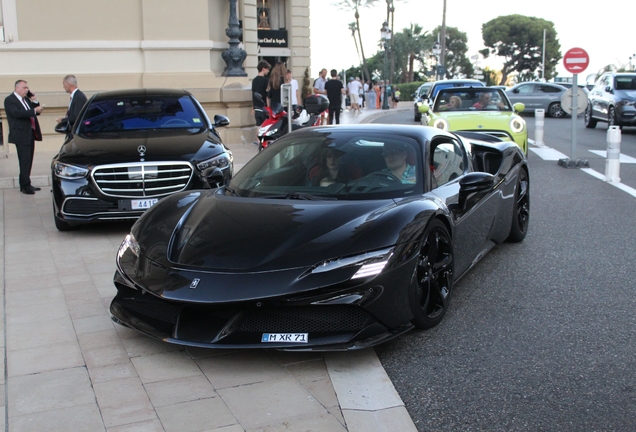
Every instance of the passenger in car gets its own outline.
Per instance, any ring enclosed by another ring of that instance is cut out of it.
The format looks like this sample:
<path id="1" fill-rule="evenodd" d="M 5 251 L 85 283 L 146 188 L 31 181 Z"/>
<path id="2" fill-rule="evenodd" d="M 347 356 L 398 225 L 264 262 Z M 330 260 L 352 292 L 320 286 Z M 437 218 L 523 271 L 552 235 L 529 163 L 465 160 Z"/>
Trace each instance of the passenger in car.
<path id="1" fill-rule="evenodd" d="M 383 171 L 389 172 L 399 179 L 404 184 L 416 184 L 416 167 L 406 162 L 409 155 L 409 148 L 407 144 L 401 143 L 385 143 L 383 149 L 382 155 L 385 161 L 387 168 Z"/>
<path id="2" fill-rule="evenodd" d="M 348 178 L 346 170 L 342 168 L 341 157 L 345 154 L 342 150 L 328 148 L 322 155 L 319 165 L 310 170 L 309 178 L 313 186 L 321 186 L 325 187 L 335 183 L 345 183 L 352 178 Z"/>

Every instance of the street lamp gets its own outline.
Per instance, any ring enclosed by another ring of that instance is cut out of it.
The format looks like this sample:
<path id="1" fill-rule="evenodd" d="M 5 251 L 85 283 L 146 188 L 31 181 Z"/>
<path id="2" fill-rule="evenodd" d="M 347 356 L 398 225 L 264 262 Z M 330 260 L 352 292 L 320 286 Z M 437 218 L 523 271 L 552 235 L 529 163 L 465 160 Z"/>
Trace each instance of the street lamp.
<path id="1" fill-rule="evenodd" d="M 385 89 L 384 98 L 382 106 L 382 109 L 385 110 L 389 109 L 388 99 L 389 97 L 389 81 L 387 78 L 387 60 L 388 42 L 391 38 L 391 31 L 388 25 L 388 22 L 385 21 L 382 26 L 381 31 L 381 38 L 383 42 L 384 48 L 384 67 L 383 73 L 385 80 Z"/>

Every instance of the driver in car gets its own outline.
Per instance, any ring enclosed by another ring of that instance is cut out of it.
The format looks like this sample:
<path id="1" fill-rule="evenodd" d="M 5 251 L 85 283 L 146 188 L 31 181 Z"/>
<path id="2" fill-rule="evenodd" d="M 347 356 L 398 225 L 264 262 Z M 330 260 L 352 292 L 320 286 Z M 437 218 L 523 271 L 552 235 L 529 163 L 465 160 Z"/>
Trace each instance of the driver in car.
<path id="1" fill-rule="evenodd" d="M 416 184 L 416 167 L 407 163 L 408 153 L 408 145 L 403 143 L 385 143 L 383 149 L 382 155 L 385 161 L 387 168 L 382 171 L 385 172 L 389 172 L 397 178 L 404 184 Z"/>

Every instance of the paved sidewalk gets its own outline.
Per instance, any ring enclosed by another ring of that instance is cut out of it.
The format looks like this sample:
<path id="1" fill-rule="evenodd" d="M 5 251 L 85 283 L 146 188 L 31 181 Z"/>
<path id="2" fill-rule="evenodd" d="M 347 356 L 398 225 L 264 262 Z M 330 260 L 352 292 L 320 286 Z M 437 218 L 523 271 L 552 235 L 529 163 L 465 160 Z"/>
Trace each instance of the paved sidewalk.
<path id="1" fill-rule="evenodd" d="M 48 176 L 50 160 L 55 152 L 37 151 L 34 165 L 32 183 L 44 188 L 33 196 L 23 195 L 11 183 L 17 176 L 17 162 L 14 152 L 0 162 L 0 286 L 3 296 L 2 311 L 4 376 L 0 377 L 4 415 L 0 415 L 0 423 L 9 431 L 112 432 L 135 431 L 224 431 L 416 431 L 403 404 L 372 349 L 341 353 L 292 353 L 264 350 L 252 351 L 187 349 L 153 340 L 112 322 L 107 309 L 115 293 L 112 281 L 116 251 L 130 227 L 130 223 L 93 225 L 71 232 L 58 232 L 54 227 Z M 249 144 L 230 145 L 239 167 L 256 153 L 256 146 Z M 358 114 L 342 113 L 342 123 L 365 122 L 385 113 L 371 110 Z"/>

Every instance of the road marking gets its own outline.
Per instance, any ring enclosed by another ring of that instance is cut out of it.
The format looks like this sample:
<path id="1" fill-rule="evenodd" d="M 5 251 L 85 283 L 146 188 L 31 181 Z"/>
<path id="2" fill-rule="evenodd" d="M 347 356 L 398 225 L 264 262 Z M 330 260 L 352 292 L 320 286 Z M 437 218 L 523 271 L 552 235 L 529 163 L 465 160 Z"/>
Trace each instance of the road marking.
<path id="1" fill-rule="evenodd" d="M 636 197 L 636 189 L 630 187 L 623 184 L 619 182 L 606 182 L 608 184 L 614 186 L 623 191 L 635 197 Z M 603 181 L 605 181 L 605 175 L 588 168 L 581 168 L 581 170 Z"/>
<path id="2" fill-rule="evenodd" d="M 620 154 L 620 160 L 619 158 L 620 163 L 625 163 L 636 164 L 636 158 L 631 157 L 623 154 Z M 589 150 L 589 151 L 602 157 L 605 158 L 607 157 L 607 152 L 602 150 Z"/>
<path id="3" fill-rule="evenodd" d="M 569 157 L 554 149 L 547 147 L 540 147 L 538 148 L 528 148 L 534 153 L 544 160 L 549 161 L 556 161 Z M 619 182 L 606 182 L 605 180 L 606 176 L 589 168 L 581 168 L 582 171 L 633 196 L 636 197 L 636 190 Z M 636 163 L 636 159 L 622 154 L 620 156 L 620 163 Z M 605 158 L 606 156 L 606 151 L 592 150 L 589 151 Z M 530 140 L 528 141 L 535 144 Z"/>
<path id="4" fill-rule="evenodd" d="M 547 147 L 542 147 L 540 148 L 530 148 L 530 150 L 536 154 L 544 160 L 551 161 L 557 161 L 561 159 L 567 158 L 567 156 L 560 152 L 554 149 Z"/>

